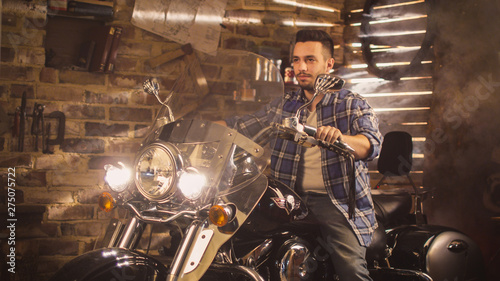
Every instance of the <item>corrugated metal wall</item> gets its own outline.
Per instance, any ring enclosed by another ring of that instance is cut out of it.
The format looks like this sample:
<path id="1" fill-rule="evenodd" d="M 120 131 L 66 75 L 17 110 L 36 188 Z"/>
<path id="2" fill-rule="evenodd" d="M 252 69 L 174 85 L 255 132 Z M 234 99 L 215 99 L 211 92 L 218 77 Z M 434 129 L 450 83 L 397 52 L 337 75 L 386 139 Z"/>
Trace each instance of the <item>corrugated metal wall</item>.
<path id="1" fill-rule="evenodd" d="M 418 187 L 422 185 L 425 136 L 432 95 L 433 84 L 432 73 L 433 67 L 432 48 L 427 52 L 427 56 L 423 57 L 421 66 L 415 71 L 404 73 L 413 59 L 419 53 L 426 34 L 427 20 L 427 10 L 425 1 L 399 1 L 370 1 L 375 2 L 371 9 L 369 14 L 363 13 L 365 1 L 353 1 L 346 5 L 346 23 L 344 35 L 345 45 L 343 66 L 335 70 L 336 74 L 346 79 L 346 87 L 364 96 L 374 108 L 379 118 L 381 131 L 384 135 L 391 131 L 405 131 L 411 134 L 413 139 L 413 166 L 411 175 Z M 363 38 L 370 49 L 373 65 L 376 71 L 389 75 L 393 73 L 403 75 L 398 80 L 386 80 L 373 74 L 363 54 L 362 42 Z M 373 187 L 380 180 L 381 176 L 377 171 L 377 159 L 369 164 Z M 363 18 L 365 18 L 364 31 L 361 30 Z"/>

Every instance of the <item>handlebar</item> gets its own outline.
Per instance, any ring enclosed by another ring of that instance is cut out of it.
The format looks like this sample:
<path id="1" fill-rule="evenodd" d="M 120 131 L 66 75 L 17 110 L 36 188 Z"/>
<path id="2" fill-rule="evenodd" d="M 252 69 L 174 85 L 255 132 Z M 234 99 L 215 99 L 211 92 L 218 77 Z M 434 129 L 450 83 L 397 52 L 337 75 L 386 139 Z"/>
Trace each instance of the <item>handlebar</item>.
<path id="1" fill-rule="evenodd" d="M 314 137 L 317 131 L 317 128 L 311 126 L 303 125 L 298 122 L 296 118 L 292 117 L 293 118 L 286 118 L 282 124 L 273 123 L 272 125 L 278 132 L 278 136 L 281 138 L 290 140 L 295 142 L 302 146 L 309 147 L 318 146 L 329 150 L 337 153 L 345 157 L 353 157 L 354 149 L 346 143 L 340 140 L 336 140 L 332 143 L 320 140 L 315 139 Z M 260 136 L 261 134 L 257 134 Z"/>
<path id="2" fill-rule="evenodd" d="M 285 118 L 283 124 L 273 123 L 270 125 L 275 127 L 279 138 L 290 140 L 300 145 L 307 147 L 319 146 L 320 147 L 335 152 L 340 156 L 345 157 L 347 161 L 347 168 L 349 180 L 348 210 L 349 218 L 354 218 L 355 202 L 355 163 L 354 149 L 344 142 L 339 140 L 337 140 L 331 143 L 316 139 L 313 137 L 316 133 L 317 129 L 313 127 L 300 124 L 297 118 L 292 117 L 290 118 Z"/>
<path id="3" fill-rule="evenodd" d="M 147 210 L 142 210 L 138 209 L 135 205 L 130 202 L 127 202 L 123 205 L 133 212 L 136 217 L 142 221 L 152 223 L 167 223 L 175 220 L 180 217 L 187 216 L 194 217 L 198 215 L 198 211 L 190 211 L 186 210 L 178 212 L 170 212 L 162 210 L 155 209 Z M 144 213 L 152 212 L 161 214 L 170 215 L 166 218 L 155 216 L 149 216 Z"/>
<path id="4" fill-rule="evenodd" d="M 340 140 L 336 140 L 332 143 L 329 143 L 324 141 L 318 140 L 319 145 L 322 146 L 332 146 L 336 149 L 339 149 L 343 151 L 347 151 L 351 153 L 355 152 L 355 150 L 350 146 L 346 143 Z M 305 125 L 303 125 L 303 132 L 312 137 L 316 136 L 317 128 L 311 126 Z"/>

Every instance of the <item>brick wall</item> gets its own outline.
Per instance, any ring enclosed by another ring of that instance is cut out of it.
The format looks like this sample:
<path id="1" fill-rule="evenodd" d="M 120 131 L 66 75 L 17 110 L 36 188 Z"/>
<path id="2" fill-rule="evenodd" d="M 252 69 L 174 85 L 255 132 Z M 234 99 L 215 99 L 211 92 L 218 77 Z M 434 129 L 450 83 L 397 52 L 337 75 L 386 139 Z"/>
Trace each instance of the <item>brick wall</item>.
<path id="1" fill-rule="evenodd" d="M 9 115 L 9 128 L 13 122 L 13 113 L 20 104 L 23 91 L 27 96 L 27 114 L 31 113 L 35 103 L 45 104 L 45 114 L 55 111 L 62 111 L 66 116 L 64 142 L 60 145 L 51 146 L 51 155 L 34 151 L 34 139 L 29 133 L 31 118 L 27 119 L 24 152 L 19 152 L 17 148 L 17 137 L 13 137 L 10 129 L 0 136 L 0 171 L 2 183 L 1 202 L 2 225 L 5 220 L 8 168 L 15 168 L 16 192 L 16 275 L 6 273 L 6 263 L 2 260 L 2 280 L 45 280 L 63 264 L 74 257 L 92 249 L 105 227 L 109 218 L 116 216 L 125 217 L 124 212 L 103 213 L 96 205 L 98 195 L 106 188 L 103 181 L 103 164 L 114 161 L 131 162 L 147 126 L 149 126 L 158 107 L 155 99 L 144 93 L 141 86 L 145 78 L 158 77 L 165 87 L 178 72 L 171 62 L 153 69 L 147 66 L 146 60 L 159 55 L 163 52 L 180 48 L 179 44 L 132 26 L 130 22 L 134 0 L 116 0 L 114 21 L 106 23 L 123 25 L 124 29 L 114 74 L 93 73 L 67 68 L 45 67 L 46 51 L 44 47 L 48 17 L 44 11 L 44 1 L 19 2 L 13 7 L 12 1 L 4 1 L 2 13 L 2 26 L 0 78 L 0 105 Z M 304 9 L 297 9 L 285 12 L 275 11 L 241 10 L 241 1 L 229 0 L 220 41 L 220 48 L 241 49 L 264 53 L 270 51 L 283 60 L 288 57 L 289 45 L 297 28 L 283 25 L 280 20 L 305 18 L 340 23 L 340 15 Z M 212 95 L 211 102 L 198 109 L 201 117 L 215 119 L 234 113 L 234 107 L 230 106 L 231 95 Z M 337 39 L 337 61 L 342 62 L 342 25 L 324 28 Z M 228 20 L 233 16 L 243 17 L 247 15 L 262 19 L 263 24 L 250 24 Z M 2 226 L 2 259 L 6 258 L 7 246 L 4 242 L 8 234 Z M 249 104 L 237 110 L 253 110 L 261 105 Z M 51 139 L 56 135 L 56 124 L 52 122 Z M 343 0 L 333 5 L 338 9 L 343 9 Z M 209 77 L 209 86 L 213 85 L 217 77 Z M 314 1 L 320 3 L 331 5 L 331 1 Z M 164 243 L 159 238 L 156 243 Z"/>

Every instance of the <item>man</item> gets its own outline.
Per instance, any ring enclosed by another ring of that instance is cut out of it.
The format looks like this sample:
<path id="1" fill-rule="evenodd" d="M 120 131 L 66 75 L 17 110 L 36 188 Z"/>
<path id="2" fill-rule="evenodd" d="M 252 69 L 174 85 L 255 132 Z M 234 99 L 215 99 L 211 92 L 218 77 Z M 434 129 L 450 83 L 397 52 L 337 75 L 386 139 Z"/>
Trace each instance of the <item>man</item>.
<path id="1" fill-rule="evenodd" d="M 272 176 L 293 188 L 302 195 L 310 209 L 321 224 L 323 242 L 327 243 L 329 252 L 336 271 L 342 281 L 359 280 L 370 280 L 365 259 L 366 246 L 370 244 L 373 232 L 377 226 L 370 190 L 366 161 L 371 160 L 378 155 L 382 139 L 378 126 L 378 122 L 372 109 L 362 97 L 344 89 L 336 92 L 331 91 L 325 94 L 321 94 L 301 113 L 300 122 L 318 128 L 315 138 L 329 142 L 341 139 L 355 150 L 356 188 L 354 217 L 349 216 L 348 204 L 349 179 L 345 159 L 333 152 L 318 148 L 304 148 L 290 141 L 278 139 L 272 144 L 271 169 Z M 317 75 L 330 72 L 334 65 L 333 50 L 333 40 L 326 32 L 318 30 L 301 30 L 296 35 L 292 61 L 295 74 L 300 86 L 298 91 L 286 94 L 283 99 L 274 100 L 262 110 L 247 116 L 230 118 L 225 120 L 227 126 L 236 128 L 245 134 L 252 136 L 272 122 L 280 122 L 283 118 L 292 116 L 299 107 L 311 99 L 314 93 L 313 86 Z"/>

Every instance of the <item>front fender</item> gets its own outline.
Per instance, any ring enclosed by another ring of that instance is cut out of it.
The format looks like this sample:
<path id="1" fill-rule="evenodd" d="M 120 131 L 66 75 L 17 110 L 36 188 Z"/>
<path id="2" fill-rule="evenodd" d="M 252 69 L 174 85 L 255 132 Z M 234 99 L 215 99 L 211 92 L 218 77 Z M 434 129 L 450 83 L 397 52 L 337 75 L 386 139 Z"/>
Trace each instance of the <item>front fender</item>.
<path id="1" fill-rule="evenodd" d="M 139 252 L 126 249 L 116 248 L 106 248 L 92 251 L 84 254 L 72 260 L 63 266 L 49 281 L 92 281 L 105 280 L 128 281 L 146 281 L 165 280 L 168 274 L 168 270 L 162 263 L 151 257 Z"/>

